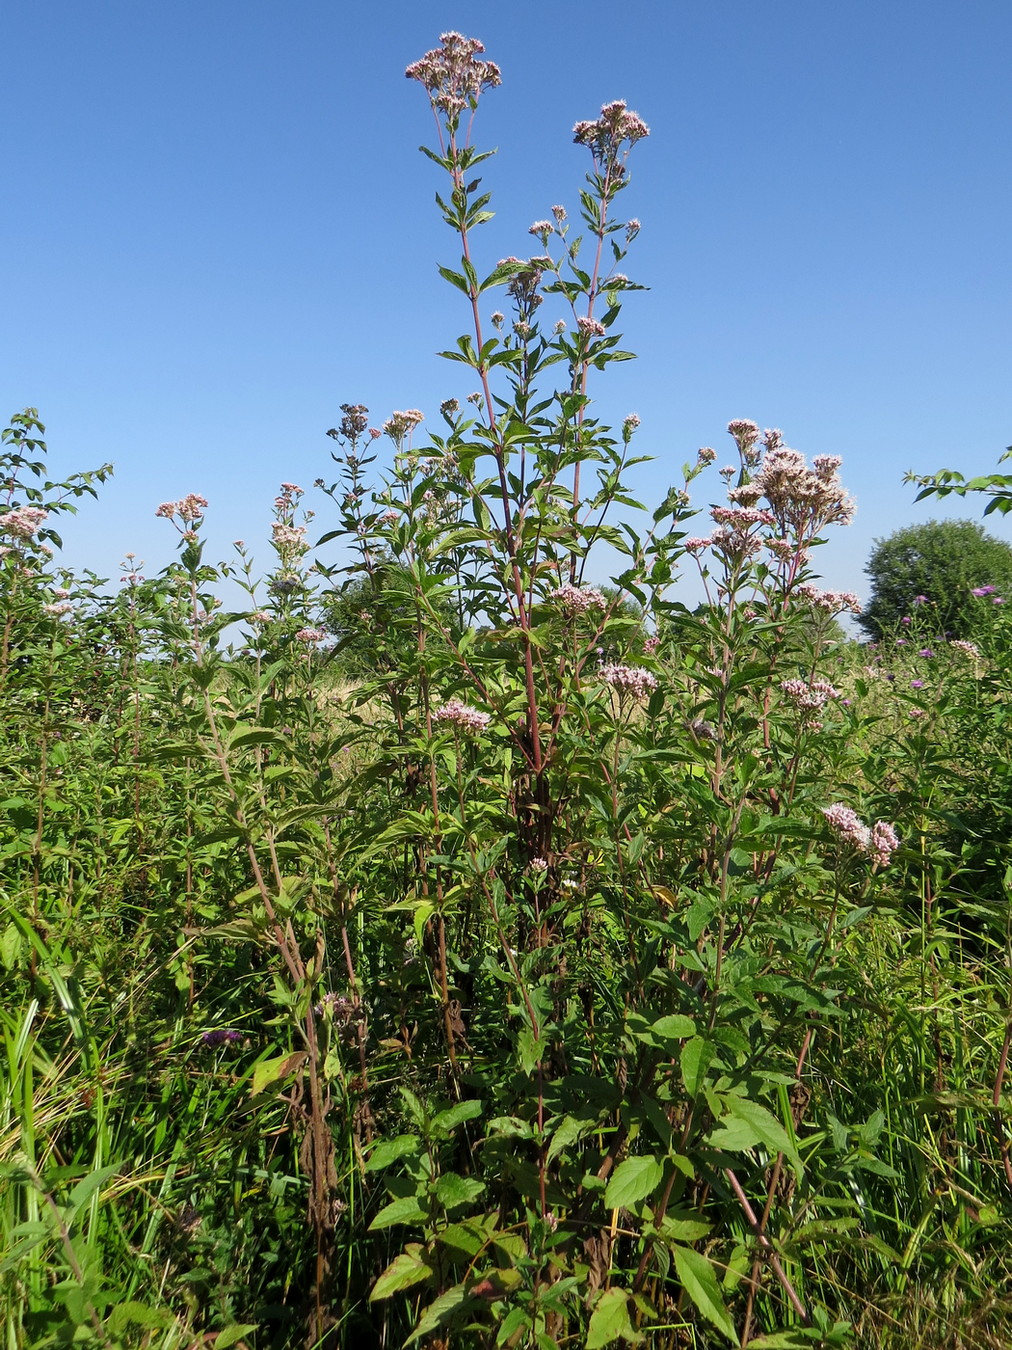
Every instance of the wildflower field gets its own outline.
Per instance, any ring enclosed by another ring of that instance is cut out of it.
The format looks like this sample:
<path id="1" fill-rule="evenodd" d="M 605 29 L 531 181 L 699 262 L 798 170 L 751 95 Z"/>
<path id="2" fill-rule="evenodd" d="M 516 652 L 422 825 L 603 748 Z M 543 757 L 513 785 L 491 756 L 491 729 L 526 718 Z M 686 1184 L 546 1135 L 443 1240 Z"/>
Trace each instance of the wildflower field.
<path id="1" fill-rule="evenodd" d="M 574 128 L 588 174 L 573 212 L 560 204 L 531 226 L 533 256 L 479 261 L 489 200 L 472 131 L 480 99 L 501 80 L 479 43 L 452 33 L 408 71 L 432 103 L 439 207 L 456 242 L 442 277 L 459 292 L 466 330 L 444 354 L 467 371 L 472 395 L 371 425 L 367 407 L 347 402 L 323 446 L 317 494 L 280 485 L 267 567 L 239 544 L 227 564 L 208 559 L 202 533 L 212 505 L 195 493 L 153 509 L 152 528 L 178 532 L 178 561 L 154 578 L 127 565 L 117 587 L 60 566 L 59 517 L 99 491 L 109 466 L 52 483 L 37 413 L 18 413 L 2 436 L 3 833 L 0 837 L 0 1308 L 3 1350 L 84 1344 L 112 1347 L 576 1348 L 1008 1347 L 1012 1342 L 1010 1049 L 1012 621 L 992 585 L 966 596 L 972 632 L 952 641 L 916 595 L 895 635 L 861 645 L 842 630 L 860 601 L 820 582 L 817 547 L 853 514 L 835 453 L 804 455 L 744 418 L 730 422 L 724 451 L 695 450 L 663 501 L 643 507 L 627 494 L 639 418 L 606 417 L 608 366 L 626 358 L 618 328 L 638 222 L 623 211 L 630 151 L 649 129 L 620 101 Z M 705 602 L 686 602 L 683 577 L 701 577 Z"/>

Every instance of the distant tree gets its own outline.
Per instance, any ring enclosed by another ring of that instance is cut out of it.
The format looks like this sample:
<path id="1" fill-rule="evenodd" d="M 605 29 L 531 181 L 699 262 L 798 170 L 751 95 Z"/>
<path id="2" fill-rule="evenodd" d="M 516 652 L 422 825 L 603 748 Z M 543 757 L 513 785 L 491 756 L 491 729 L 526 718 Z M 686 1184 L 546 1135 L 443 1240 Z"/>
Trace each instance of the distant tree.
<path id="1" fill-rule="evenodd" d="M 352 679 L 359 679 L 382 673 L 382 644 L 376 642 L 376 633 L 382 634 L 392 643 L 396 645 L 398 632 L 413 643 L 417 615 L 414 586 L 409 572 L 397 563 L 384 559 L 376 568 L 372 576 L 356 576 L 340 588 L 324 593 L 320 603 L 320 619 L 326 630 L 338 639 L 332 659 L 339 674 Z M 452 615 L 444 601 L 435 605 L 450 627 Z"/>
<path id="2" fill-rule="evenodd" d="M 918 607 L 928 604 L 937 632 L 965 638 L 971 625 L 973 609 L 972 589 L 987 585 L 995 586 L 1001 594 L 1012 596 L 1012 547 L 987 533 L 979 523 L 966 520 L 932 521 L 904 528 L 876 542 L 865 570 L 872 583 L 871 598 L 858 622 L 873 640 L 896 631 L 903 617 L 912 615 Z"/>

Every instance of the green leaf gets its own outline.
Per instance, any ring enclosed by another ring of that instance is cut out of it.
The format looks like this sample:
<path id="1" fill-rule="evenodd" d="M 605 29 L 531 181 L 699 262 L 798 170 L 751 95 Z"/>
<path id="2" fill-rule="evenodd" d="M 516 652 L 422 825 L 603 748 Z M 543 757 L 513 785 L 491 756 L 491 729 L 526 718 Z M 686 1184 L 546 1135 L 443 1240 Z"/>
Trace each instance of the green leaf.
<path id="1" fill-rule="evenodd" d="M 483 1183 L 473 1178 L 465 1178 L 453 1172 L 448 1172 L 440 1176 L 434 1186 L 435 1195 L 445 1209 L 451 1210 L 471 1203 L 481 1195 L 485 1188 Z"/>
<path id="2" fill-rule="evenodd" d="M 260 1324 L 232 1324 L 221 1331 L 214 1339 L 215 1350 L 225 1350 L 234 1345 L 249 1333 L 257 1330 Z"/>
<path id="3" fill-rule="evenodd" d="M 630 1318 L 628 1296 L 625 1290 L 613 1288 L 603 1292 L 597 1302 L 590 1320 L 585 1350 L 600 1350 L 620 1338 L 635 1343 L 643 1339 L 642 1335 L 636 1331 Z"/>
<path id="4" fill-rule="evenodd" d="M 417 1325 L 405 1345 L 410 1345 L 437 1328 L 445 1317 L 470 1299 L 465 1285 L 459 1283 L 432 1302 L 423 1312 Z"/>
<path id="5" fill-rule="evenodd" d="M 733 1323 L 727 1310 L 712 1266 L 707 1258 L 692 1248 L 677 1246 L 672 1249 L 677 1275 L 684 1289 L 701 1315 L 721 1332 L 734 1345 L 739 1344 Z"/>
<path id="6" fill-rule="evenodd" d="M 381 1209 L 369 1225 L 369 1231 L 379 1231 L 400 1224 L 422 1223 L 428 1218 L 427 1211 L 421 1206 L 417 1197 L 408 1195 L 394 1200 Z"/>
<path id="7" fill-rule="evenodd" d="M 479 1117 L 484 1109 L 481 1100 L 471 1099 L 438 1113 L 432 1120 L 431 1125 L 432 1130 L 450 1133 L 461 1123 Z"/>
<path id="8" fill-rule="evenodd" d="M 694 1098 L 699 1092 L 705 1080 L 707 1070 L 714 1056 L 715 1049 L 711 1043 L 700 1037 L 692 1037 L 682 1048 L 680 1059 L 681 1074 L 683 1083 L 689 1096 Z"/>
<path id="9" fill-rule="evenodd" d="M 766 1108 L 750 1100 L 728 1094 L 721 1096 L 720 1100 L 731 1115 L 746 1123 L 761 1142 L 774 1153 L 781 1152 L 788 1158 L 798 1175 L 803 1174 L 804 1167 L 796 1148 L 781 1123 Z"/>
<path id="10" fill-rule="evenodd" d="M 174 1320 L 173 1315 L 168 1309 L 154 1309 L 132 1299 L 114 1306 L 107 1315 L 107 1330 L 114 1336 L 118 1337 L 130 1325 L 149 1328 L 157 1328 L 167 1326 Z"/>
<path id="11" fill-rule="evenodd" d="M 663 1017 L 653 1023 L 650 1029 L 653 1039 L 664 1046 L 681 1041 L 693 1036 L 696 1030 L 694 1022 L 690 1017 L 676 1014 Z"/>
<path id="12" fill-rule="evenodd" d="M 257 1096 L 271 1086 L 298 1073 L 302 1069 L 308 1058 L 307 1052 L 299 1051 L 269 1059 L 262 1060 L 254 1067 L 251 1083 L 251 1095 Z"/>
<path id="13" fill-rule="evenodd" d="M 365 1164 L 365 1170 L 369 1172 L 385 1168 L 402 1157 L 418 1152 L 420 1148 L 420 1140 L 414 1135 L 402 1134 L 390 1140 L 383 1141 L 376 1145 Z"/>
<path id="14" fill-rule="evenodd" d="M 434 1273 L 425 1256 L 421 1244 L 409 1244 L 407 1248 L 381 1273 L 369 1295 L 370 1302 L 387 1298 L 428 1278 Z"/>
<path id="15" fill-rule="evenodd" d="M 652 1156 L 635 1156 L 626 1159 L 616 1169 L 605 1191 L 605 1204 L 610 1209 L 626 1208 L 644 1199 L 656 1189 L 663 1177 L 663 1164 Z"/>

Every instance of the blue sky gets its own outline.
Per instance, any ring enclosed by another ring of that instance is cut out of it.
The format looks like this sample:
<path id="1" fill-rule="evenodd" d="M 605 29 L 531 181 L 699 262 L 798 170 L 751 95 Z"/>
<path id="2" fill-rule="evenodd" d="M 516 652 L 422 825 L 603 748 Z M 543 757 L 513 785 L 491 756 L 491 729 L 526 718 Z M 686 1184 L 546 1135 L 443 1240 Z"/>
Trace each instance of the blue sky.
<path id="1" fill-rule="evenodd" d="M 402 72 L 450 27 L 481 37 L 505 81 L 482 102 L 475 139 L 501 152 L 483 168 L 499 214 L 479 243 L 486 261 L 534 248 L 526 228 L 558 201 L 574 210 L 590 153 L 572 144 L 571 124 L 622 97 L 650 123 L 651 137 L 635 148 L 623 208 L 644 226 L 624 269 L 652 289 L 627 298 L 624 344 L 641 355 L 592 388 L 606 420 L 641 415 L 640 451 L 656 458 L 634 478 L 640 498 L 652 503 L 701 444 L 731 451 L 724 427 L 733 416 L 782 427 L 789 444 L 807 453 L 840 453 L 859 515 L 822 553 L 827 584 L 866 591 L 862 570 L 873 538 L 935 514 L 979 515 L 977 503 L 915 505 L 905 469 L 987 471 L 1012 438 L 1010 309 L 1012 197 L 1012 7 L 1004 0 L 909 4 L 909 0 L 692 0 L 472 3 L 388 0 L 357 6 L 335 0 L 8 0 L 0 26 L 6 58 L 0 251 L 6 302 L 0 357 L 3 414 L 33 404 L 47 423 L 54 471 L 115 461 L 116 477 L 65 531 L 67 561 L 111 576 L 129 549 L 155 570 L 171 558 L 175 534 L 153 515 L 158 502 L 196 490 L 209 498 L 212 551 L 224 556 L 237 536 L 264 550 L 276 484 L 328 476 L 328 439 L 342 401 L 367 403 L 377 424 L 395 408 L 421 407 L 435 421 L 440 399 L 463 392 L 456 369 L 434 355 L 466 329 L 467 315 L 435 269 L 460 254 L 432 205 L 440 174 L 416 149 L 433 130 L 424 95 Z"/>

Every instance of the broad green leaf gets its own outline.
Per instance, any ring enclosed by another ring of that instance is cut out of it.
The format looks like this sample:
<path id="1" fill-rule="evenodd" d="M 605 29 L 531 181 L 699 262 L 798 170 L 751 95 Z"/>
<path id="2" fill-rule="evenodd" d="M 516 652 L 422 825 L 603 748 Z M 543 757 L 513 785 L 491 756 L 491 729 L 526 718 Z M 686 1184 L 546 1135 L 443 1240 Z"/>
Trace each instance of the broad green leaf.
<path id="1" fill-rule="evenodd" d="M 416 1197 L 408 1195 L 394 1200 L 381 1209 L 369 1225 L 369 1231 L 378 1231 L 399 1224 L 423 1223 L 428 1216 Z"/>
<path id="2" fill-rule="evenodd" d="M 681 1074 L 683 1083 L 689 1096 L 694 1097 L 698 1094 L 705 1080 L 707 1070 L 714 1056 L 715 1050 L 711 1043 L 701 1037 L 692 1037 L 682 1048 L 680 1059 Z"/>
<path id="3" fill-rule="evenodd" d="M 470 1099 L 438 1113 L 432 1120 L 431 1127 L 434 1131 L 442 1131 L 449 1133 L 462 1123 L 480 1116 L 484 1109 L 481 1101 L 477 1099 Z"/>
<path id="4" fill-rule="evenodd" d="M 655 1041 L 665 1045 L 673 1044 L 694 1036 L 696 1028 L 694 1022 L 689 1016 L 675 1014 L 662 1017 L 651 1025 L 651 1033 Z"/>
<path id="5" fill-rule="evenodd" d="M 453 1172 L 447 1172 L 440 1176 L 436 1182 L 434 1189 L 436 1197 L 447 1210 L 455 1209 L 471 1203 L 479 1197 L 485 1189 L 484 1183 L 473 1178 L 465 1178 Z"/>
<path id="6" fill-rule="evenodd" d="M 739 1344 L 733 1323 L 727 1310 L 712 1265 L 706 1257 L 689 1247 L 676 1246 L 672 1250 L 677 1275 L 684 1289 L 701 1315 L 721 1332 L 734 1345 Z"/>
<path id="7" fill-rule="evenodd" d="M 379 1275 L 369 1297 L 370 1302 L 387 1298 L 395 1293 L 408 1288 L 430 1277 L 433 1273 L 421 1245 L 412 1243 Z"/>
<path id="8" fill-rule="evenodd" d="M 420 1150 L 420 1140 L 415 1135 L 401 1134 L 390 1140 L 383 1141 L 376 1145 L 365 1164 L 365 1170 L 369 1172 L 385 1168 L 402 1157 Z"/>
<path id="9" fill-rule="evenodd" d="M 635 1156 L 626 1159 L 617 1167 L 605 1190 L 605 1204 L 610 1210 L 628 1207 L 643 1200 L 657 1188 L 663 1176 L 663 1164 L 652 1156 Z"/>
<path id="10" fill-rule="evenodd" d="M 470 1298 L 465 1284 L 458 1284 L 433 1301 L 423 1312 L 412 1334 L 405 1343 L 406 1346 L 412 1344 L 437 1328 L 445 1318 Z"/>
<path id="11" fill-rule="evenodd" d="M 115 1306 L 108 1312 L 106 1327 L 111 1334 L 117 1337 L 131 1325 L 149 1328 L 155 1328 L 167 1326 L 174 1320 L 173 1315 L 167 1308 L 152 1308 L 135 1300 L 129 1300 Z"/>
<path id="12" fill-rule="evenodd" d="M 774 1153 L 781 1152 L 788 1158 L 799 1176 L 803 1173 L 804 1167 L 796 1148 L 781 1123 L 764 1107 L 754 1101 L 727 1094 L 721 1097 L 723 1104 L 730 1114 L 747 1123 L 761 1141 Z"/>
<path id="13" fill-rule="evenodd" d="M 251 1081 L 251 1094 L 255 1096 L 265 1091 L 269 1087 L 300 1072 L 308 1059 L 308 1053 L 299 1051 L 269 1059 L 261 1060 L 254 1068 Z"/>
<path id="14" fill-rule="evenodd" d="M 619 1338 L 634 1343 L 643 1339 L 633 1326 L 629 1311 L 629 1300 L 626 1291 L 618 1288 L 612 1288 L 603 1292 L 597 1302 L 591 1317 L 585 1344 L 587 1350 L 601 1350 Z"/>

